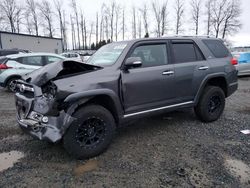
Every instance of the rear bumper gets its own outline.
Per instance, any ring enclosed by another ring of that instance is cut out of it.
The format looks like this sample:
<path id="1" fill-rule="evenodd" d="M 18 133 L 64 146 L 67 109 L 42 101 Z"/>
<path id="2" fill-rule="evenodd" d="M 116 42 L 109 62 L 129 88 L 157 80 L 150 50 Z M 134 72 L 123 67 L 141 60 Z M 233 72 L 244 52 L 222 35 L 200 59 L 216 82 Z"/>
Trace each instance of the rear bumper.
<path id="1" fill-rule="evenodd" d="M 227 96 L 229 96 L 233 94 L 238 88 L 238 82 L 234 82 L 234 83 L 229 84 L 228 89 Z"/>

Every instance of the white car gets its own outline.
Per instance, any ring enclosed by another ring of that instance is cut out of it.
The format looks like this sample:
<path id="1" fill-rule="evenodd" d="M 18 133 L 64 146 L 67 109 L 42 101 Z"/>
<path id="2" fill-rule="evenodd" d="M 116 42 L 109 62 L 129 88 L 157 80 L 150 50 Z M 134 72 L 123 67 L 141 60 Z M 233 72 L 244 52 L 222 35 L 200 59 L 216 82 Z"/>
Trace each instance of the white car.
<path id="1" fill-rule="evenodd" d="M 66 58 L 71 60 L 82 61 L 82 59 L 80 55 L 80 54 L 73 52 L 67 52 L 60 54 L 60 55 Z"/>
<path id="2" fill-rule="evenodd" d="M 9 90 L 13 91 L 14 84 L 13 84 L 15 80 L 19 79 L 24 75 L 42 67 L 48 64 L 63 60 L 65 57 L 50 53 L 27 53 L 25 54 L 20 54 L 10 55 L 3 57 L 0 58 L 0 86 L 8 89 Z"/>

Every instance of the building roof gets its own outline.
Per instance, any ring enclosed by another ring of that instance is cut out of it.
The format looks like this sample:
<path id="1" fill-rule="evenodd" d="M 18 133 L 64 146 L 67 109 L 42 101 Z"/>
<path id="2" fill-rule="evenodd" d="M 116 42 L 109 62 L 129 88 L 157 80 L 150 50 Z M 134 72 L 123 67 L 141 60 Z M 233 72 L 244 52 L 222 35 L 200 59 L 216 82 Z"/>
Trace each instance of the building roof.
<path id="1" fill-rule="evenodd" d="M 64 58 L 63 56 L 52 53 L 22 53 L 20 54 L 7 55 L 6 57 L 11 58 L 28 57 L 33 56 L 52 56 L 60 58 Z"/>
<path id="2" fill-rule="evenodd" d="M 62 40 L 62 38 L 49 37 L 43 36 L 39 36 L 26 34 L 20 33 L 15 33 L 3 31 L 0 31 L 0 34 L 4 33 L 2 34 L 8 34 L 22 36 L 32 37 L 39 38 L 53 39 L 58 40 Z"/>

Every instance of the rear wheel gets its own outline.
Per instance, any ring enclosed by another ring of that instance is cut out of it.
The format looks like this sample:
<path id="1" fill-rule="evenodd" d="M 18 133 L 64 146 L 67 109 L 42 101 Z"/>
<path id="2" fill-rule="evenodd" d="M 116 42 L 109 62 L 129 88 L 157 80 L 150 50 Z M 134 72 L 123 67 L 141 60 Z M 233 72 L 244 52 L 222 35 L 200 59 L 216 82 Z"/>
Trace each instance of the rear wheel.
<path id="1" fill-rule="evenodd" d="M 204 91 L 197 105 L 194 109 L 196 114 L 201 121 L 206 122 L 211 122 L 216 120 L 219 119 L 219 118 L 223 112 L 225 105 L 225 95 L 223 91 L 220 87 L 212 86 L 207 86 L 204 90 Z"/>
<path id="2" fill-rule="evenodd" d="M 66 133 L 63 139 L 64 143 L 64 147 L 68 153 L 78 159 L 84 159 L 93 157 L 98 155 L 105 151 L 111 142 L 115 132 L 116 127 L 114 119 L 112 115 L 108 110 L 101 106 L 97 105 L 89 105 L 79 109 L 73 116 L 78 120 L 73 122 Z"/>

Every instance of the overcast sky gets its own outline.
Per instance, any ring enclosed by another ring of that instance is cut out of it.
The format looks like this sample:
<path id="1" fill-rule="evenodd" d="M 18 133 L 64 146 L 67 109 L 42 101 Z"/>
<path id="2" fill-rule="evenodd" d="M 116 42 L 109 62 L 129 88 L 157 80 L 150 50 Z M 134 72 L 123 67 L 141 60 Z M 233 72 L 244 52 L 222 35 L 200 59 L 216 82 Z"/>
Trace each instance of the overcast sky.
<path id="1" fill-rule="evenodd" d="M 243 25 L 242 24 L 242 29 L 238 33 L 231 37 L 230 38 L 230 39 L 233 43 L 234 46 L 250 45 L 250 0 L 241 0 L 242 2 L 241 6 L 242 10 L 242 14 L 240 19 Z M 105 0 L 77 0 L 77 2 L 81 7 L 84 11 L 84 14 L 88 21 L 95 21 L 95 15 L 98 10 L 99 12 L 104 1 L 105 2 L 107 3 L 111 1 Z M 127 26 L 127 27 L 131 27 L 131 17 L 128 15 L 131 15 L 131 7 L 133 6 L 138 7 L 143 6 L 144 2 L 148 2 L 148 6 L 150 10 L 151 6 L 151 0 L 116 0 L 117 2 L 118 3 L 125 7 L 127 12 L 126 16 L 127 22 L 126 20 Z M 186 0 L 185 3 L 185 30 L 183 34 L 184 35 L 191 35 L 195 32 L 192 30 L 193 26 L 190 22 L 190 16 L 191 18 L 190 10 L 190 6 L 189 1 Z M 169 15 L 168 19 L 170 24 L 170 28 L 175 26 L 174 25 L 174 21 L 173 8 L 174 0 L 168 0 L 169 4 L 168 7 Z M 152 27 L 150 28 L 154 27 L 155 22 L 154 21 L 150 15 L 149 25 Z M 64 0 L 64 1 L 65 6 L 69 6 L 70 0 Z M 205 26 L 203 22 L 201 25 L 203 32 L 205 32 Z M 167 34 L 174 34 L 174 31 L 170 30 Z M 201 35 L 206 33 L 200 33 Z M 159 0 L 160 2 L 164 0 Z"/>

